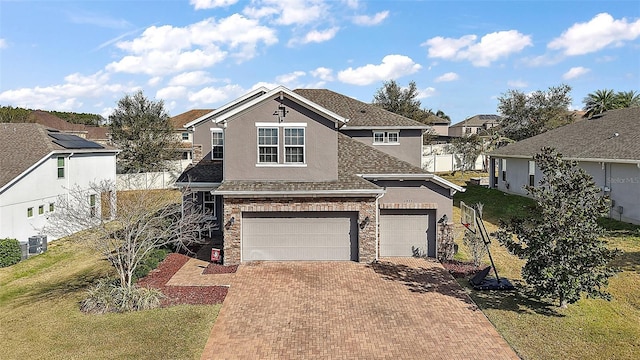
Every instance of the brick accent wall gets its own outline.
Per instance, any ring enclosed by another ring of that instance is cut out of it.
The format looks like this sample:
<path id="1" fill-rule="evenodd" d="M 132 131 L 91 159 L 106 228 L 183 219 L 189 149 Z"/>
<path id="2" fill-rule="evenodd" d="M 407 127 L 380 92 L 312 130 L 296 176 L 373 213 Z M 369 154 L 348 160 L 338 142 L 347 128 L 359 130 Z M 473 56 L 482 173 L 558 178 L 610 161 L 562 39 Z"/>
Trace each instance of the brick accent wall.
<path id="1" fill-rule="evenodd" d="M 203 148 L 201 144 L 194 144 L 193 147 L 192 162 L 193 164 L 197 164 L 203 157 Z"/>
<path id="2" fill-rule="evenodd" d="M 376 260 L 376 217 L 375 198 L 258 198 L 254 199 L 248 198 L 228 198 L 224 197 L 224 264 L 239 264 L 241 259 L 241 242 L 242 212 L 282 212 L 325 211 L 358 212 L 358 224 L 368 217 L 370 222 L 362 229 L 358 228 L 358 253 L 360 262 L 371 262 Z M 229 226 L 230 218 L 234 218 L 233 224 Z"/>

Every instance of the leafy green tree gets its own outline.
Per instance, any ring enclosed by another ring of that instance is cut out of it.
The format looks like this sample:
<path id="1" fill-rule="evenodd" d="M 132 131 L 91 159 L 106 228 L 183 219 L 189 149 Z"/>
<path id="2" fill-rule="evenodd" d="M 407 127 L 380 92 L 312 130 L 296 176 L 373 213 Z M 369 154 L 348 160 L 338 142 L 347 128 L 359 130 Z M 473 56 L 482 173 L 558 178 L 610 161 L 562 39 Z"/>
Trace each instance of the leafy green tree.
<path id="1" fill-rule="evenodd" d="M 482 139 L 476 134 L 471 134 L 473 135 L 454 138 L 452 141 L 452 145 L 455 152 L 460 154 L 462 157 L 462 174 L 466 170 L 472 170 L 478 157 L 482 152 Z"/>
<path id="2" fill-rule="evenodd" d="M 152 101 L 145 97 L 141 90 L 132 95 L 127 95 L 118 101 L 118 106 L 109 118 L 112 141 L 115 146 L 122 150 L 118 157 L 118 167 L 120 173 L 131 173 L 161 171 L 167 169 L 167 160 L 175 160 L 177 154 L 175 150 L 178 146 L 178 142 L 174 135 L 169 116 L 165 110 L 163 101 Z"/>
<path id="3" fill-rule="evenodd" d="M 21 123 L 34 122 L 30 117 L 32 110 L 17 107 L 5 106 L 0 106 L 0 123 Z"/>
<path id="4" fill-rule="evenodd" d="M 583 109 L 586 111 L 585 117 L 589 117 L 600 114 L 609 110 L 617 108 L 616 99 L 616 95 L 614 91 L 609 89 L 604 89 L 602 90 L 597 90 L 593 93 L 588 94 L 583 100 L 584 105 L 585 105 Z"/>
<path id="5" fill-rule="evenodd" d="M 573 161 L 564 160 L 556 150 L 544 147 L 534 158 L 536 164 L 543 173 L 543 177 L 537 187 L 526 186 L 526 190 L 537 203 L 536 212 L 527 219 L 513 219 L 501 222 L 501 226 L 496 235 L 499 241 L 512 253 L 527 261 L 522 269 L 523 278 L 534 290 L 537 295 L 558 300 L 560 306 L 564 307 L 579 300 L 583 292 L 592 297 L 610 299 L 610 295 L 604 290 L 610 277 L 616 273 L 616 269 L 608 267 L 609 261 L 620 254 L 619 250 L 611 250 L 607 248 L 605 241 L 598 239 L 602 232 L 596 220 L 606 212 L 607 204 L 591 177 Z"/>
<path id="6" fill-rule="evenodd" d="M 412 80 L 407 87 L 403 88 L 394 80 L 384 82 L 383 87 L 377 90 L 372 103 L 377 106 L 381 107 L 386 110 L 406 117 L 428 125 L 432 123 L 430 117 L 435 115 L 430 109 L 421 109 L 421 102 L 417 98 L 419 94 L 416 83 Z"/>
<path id="7" fill-rule="evenodd" d="M 616 102 L 617 108 L 621 108 L 640 107 L 640 94 L 635 91 L 623 91 L 616 93 Z"/>
<path id="8" fill-rule="evenodd" d="M 551 87 L 546 91 L 536 91 L 530 94 L 526 94 L 517 90 L 509 90 L 499 98 L 498 111 L 502 115 L 501 126 L 501 133 L 508 138 L 517 141 L 534 136 L 554 128 L 570 123 L 571 119 L 568 112 L 569 106 L 572 100 L 570 96 L 571 87 L 565 84 L 555 87 Z"/>

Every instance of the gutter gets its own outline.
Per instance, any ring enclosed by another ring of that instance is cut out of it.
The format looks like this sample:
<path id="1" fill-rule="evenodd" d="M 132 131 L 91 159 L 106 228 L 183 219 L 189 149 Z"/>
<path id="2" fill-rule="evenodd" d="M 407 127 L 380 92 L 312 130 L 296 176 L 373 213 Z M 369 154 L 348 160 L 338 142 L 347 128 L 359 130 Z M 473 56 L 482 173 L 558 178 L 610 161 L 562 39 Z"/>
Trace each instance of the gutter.
<path id="1" fill-rule="evenodd" d="M 434 174 L 423 174 L 417 173 L 419 174 L 358 174 L 358 176 L 369 179 L 400 180 L 425 180 L 432 181 L 452 190 L 452 195 L 454 195 L 457 191 L 461 192 L 465 192 L 467 190 L 465 188 L 455 184 L 438 176 Z"/>
<path id="2" fill-rule="evenodd" d="M 611 163 L 617 163 L 632 164 L 636 165 L 640 164 L 640 159 L 623 159 L 601 158 L 591 158 L 567 157 L 563 156 L 563 160 L 569 160 L 583 162 Z M 498 158 L 506 158 L 523 159 L 527 159 L 532 160 L 534 156 L 518 155 L 502 155 L 498 154 L 492 155 L 493 154 L 488 154 L 489 157 Z"/>
<path id="3" fill-rule="evenodd" d="M 354 190 L 326 190 L 304 191 L 243 191 L 221 190 L 216 190 L 212 191 L 212 194 L 217 195 L 226 195 L 234 197 L 247 197 L 251 198 L 264 197 L 282 197 L 286 196 L 293 197 L 309 197 L 313 198 L 330 196 L 345 197 L 350 197 L 354 195 L 377 195 L 384 194 L 385 190 L 383 189 L 372 189 L 370 190 L 360 189 Z"/>

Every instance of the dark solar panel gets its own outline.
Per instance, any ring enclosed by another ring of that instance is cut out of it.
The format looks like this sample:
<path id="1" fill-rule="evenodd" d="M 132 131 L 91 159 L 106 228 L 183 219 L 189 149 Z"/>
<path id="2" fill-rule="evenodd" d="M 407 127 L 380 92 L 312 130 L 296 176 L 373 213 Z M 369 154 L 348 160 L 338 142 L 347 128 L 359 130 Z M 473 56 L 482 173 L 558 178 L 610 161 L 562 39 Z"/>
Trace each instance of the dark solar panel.
<path id="1" fill-rule="evenodd" d="M 100 149 L 104 147 L 101 145 L 91 141 L 86 140 L 75 135 L 59 133 L 48 133 L 53 138 L 55 143 L 67 149 Z"/>

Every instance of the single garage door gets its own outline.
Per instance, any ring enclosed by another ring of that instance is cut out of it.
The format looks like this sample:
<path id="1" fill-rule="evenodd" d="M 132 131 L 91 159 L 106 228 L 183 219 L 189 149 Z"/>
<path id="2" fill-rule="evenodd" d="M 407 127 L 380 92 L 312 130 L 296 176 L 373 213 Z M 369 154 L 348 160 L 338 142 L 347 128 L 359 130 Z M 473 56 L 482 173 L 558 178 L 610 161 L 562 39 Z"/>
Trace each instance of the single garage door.
<path id="1" fill-rule="evenodd" d="M 244 212 L 242 220 L 242 261 L 268 260 L 357 260 L 357 227 L 356 223 L 357 213 L 344 212 Z"/>
<path id="2" fill-rule="evenodd" d="M 435 210 L 386 210 L 382 209 L 380 212 L 380 256 L 387 257 L 406 257 L 413 256 L 416 249 L 421 255 L 426 254 L 435 258 Z"/>

